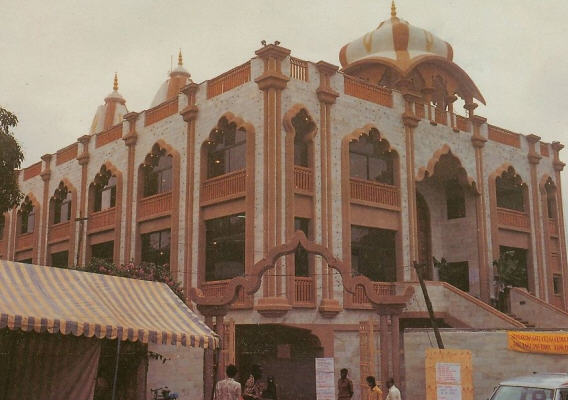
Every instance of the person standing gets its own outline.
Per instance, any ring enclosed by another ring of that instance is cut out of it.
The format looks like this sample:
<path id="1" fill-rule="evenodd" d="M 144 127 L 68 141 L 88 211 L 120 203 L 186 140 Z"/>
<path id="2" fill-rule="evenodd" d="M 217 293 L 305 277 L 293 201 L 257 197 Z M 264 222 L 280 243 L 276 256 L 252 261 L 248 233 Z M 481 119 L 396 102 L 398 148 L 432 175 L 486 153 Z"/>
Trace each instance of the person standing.
<path id="1" fill-rule="evenodd" d="M 338 400 L 350 400 L 353 395 L 353 383 L 348 377 L 347 379 L 348 371 L 345 367 L 340 370 L 340 378 L 338 381 Z"/>
<path id="2" fill-rule="evenodd" d="M 395 386 L 393 378 L 389 378 L 387 382 L 388 393 L 386 399 L 384 400 L 401 400 L 401 394 L 399 389 Z"/>
<path id="3" fill-rule="evenodd" d="M 375 377 L 373 376 L 367 376 L 366 380 L 370 388 L 368 395 L 367 400 L 382 400 L 382 392 L 381 390 L 376 383 Z"/>
<path id="4" fill-rule="evenodd" d="M 260 399 L 263 391 L 263 386 L 261 382 L 262 374 L 262 368 L 259 364 L 254 364 L 251 369 L 251 374 L 247 380 L 245 386 L 243 396 L 244 400 L 256 400 Z"/>
<path id="5" fill-rule="evenodd" d="M 276 385 L 273 376 L 268 376 L 267 379 L 267 386 L 264 390 L 262 394 L 262 399 L 278 400 L 277 391 Z"/>
<path id="6" fill-rule="evenodd" d="M 239 400 L 241 396 L 241 384 L 234 379 L 238 371 L 235 365 L 230 364 L 226 368 L 226 372 L 227 378 L 217 382 L 214 393 L 214 400 Z"/>

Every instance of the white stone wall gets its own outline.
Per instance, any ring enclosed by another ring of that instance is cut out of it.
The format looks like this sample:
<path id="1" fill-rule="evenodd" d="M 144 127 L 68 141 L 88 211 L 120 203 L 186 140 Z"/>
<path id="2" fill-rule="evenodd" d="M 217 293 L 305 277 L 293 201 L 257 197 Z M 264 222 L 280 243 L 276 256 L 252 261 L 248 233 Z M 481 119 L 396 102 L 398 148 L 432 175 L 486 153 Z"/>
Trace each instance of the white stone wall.
<path id="1" fill-rule="evenodd" d="M 203 360 L 204 350 L 200 348 L 189 348 L 180 346 L 149 344 L 147 349 L 164 357 L 166 361 L 150 358 L 148 364 L 147 380 L 146 384 L 147 390 L 147 398 L 152 399 L 150 390 L 166 386 L 173 392 L 177 392 L 180 400 L 203 400 Z"/>

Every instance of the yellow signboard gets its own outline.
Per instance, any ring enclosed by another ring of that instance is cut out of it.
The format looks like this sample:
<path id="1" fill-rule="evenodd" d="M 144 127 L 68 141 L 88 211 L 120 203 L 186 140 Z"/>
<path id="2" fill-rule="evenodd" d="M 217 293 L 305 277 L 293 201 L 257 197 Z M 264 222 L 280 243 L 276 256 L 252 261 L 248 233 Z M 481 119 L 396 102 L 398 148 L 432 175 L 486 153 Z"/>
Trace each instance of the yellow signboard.
<path id="1" fill-rule="evenodd" d="M 508 349 L 520 352 L 533 353 L 562 354 L 568 354 L 568 333 L 561 334 L 559 333 L 547 333 L 525 332 L 516 332 L 510 331 L 508 334 Z"/>
<path id="2" fill-rule="evenodd" d="M 473 386 L 472 359 L 470 350 L 444 349 L 435 349 L 431 348 L 426 350 L 425 370 L 426 372 L 426 400 L 473 400 L 474 396 Z"/>

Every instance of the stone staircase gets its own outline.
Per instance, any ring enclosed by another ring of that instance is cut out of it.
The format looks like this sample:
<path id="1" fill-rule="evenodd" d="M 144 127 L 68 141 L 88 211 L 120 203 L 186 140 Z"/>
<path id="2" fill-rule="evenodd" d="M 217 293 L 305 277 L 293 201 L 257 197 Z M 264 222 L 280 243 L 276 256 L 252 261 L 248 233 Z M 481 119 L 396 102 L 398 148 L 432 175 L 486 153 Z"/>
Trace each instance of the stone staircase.
<path id="1" fill-rule="evenodd" d="M 512 313 L 505 313 L 509 316 L 519 322 L 523 324 L 527 328 L 535 328 L 536 326 L 536 325 L 519 317 Z"/>

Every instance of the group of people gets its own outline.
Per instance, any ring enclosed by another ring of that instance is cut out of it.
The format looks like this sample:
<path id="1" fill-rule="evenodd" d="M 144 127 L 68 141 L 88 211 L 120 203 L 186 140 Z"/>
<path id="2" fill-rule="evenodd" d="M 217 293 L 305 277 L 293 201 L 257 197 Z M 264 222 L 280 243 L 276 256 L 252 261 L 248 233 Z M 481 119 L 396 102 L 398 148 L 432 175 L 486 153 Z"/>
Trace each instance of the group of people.
<path id="1" fill-rule="evenodd" d="M 227 378 L 218 382 L 215 387 L 213 400 L 277 400 L 276 385 L 273 376 L 268 376 L 266 383 L 261 382 L 263 370 L 260 365 L 256 364 L 252 366 L 250 375 L 246 381 L 243 391 L 240 383 L 235 380 L 238 371 L 235 365 L 230 364 L 226 368 L 226 372 Z M 387 396 L 383 399 L 383 392 L 377 384 L 374 376 L 368 376 L 366 380 L 370 388 L 368 394 L 367 400 L 401 400 L 401 395 L 392 378 L 388 379 L 386 383 L 388 391 Z M 338 382 L 338 400 L 351 400 L 354 394 L 352 381 L 347 377 L 348 373 L 348 369 L 344 368 L 340 370 L 340 378 Z"/>
<path id="2" fill-rule="evenodd" d="M 347 377 L 348 373 L 348 369 L 344 368 L 340 370 L 340 378 L 338 381 L 338 400 L 350 400 L 353 395 L 353 382 Z M 367 396 L 367 400 L 383 400 L 383 393 L 379 386 L 377 384 L 374 376 L 369 376 L 365 379 L 370 388 Z M 395 386 L 393 378 L 389 378 L 386 383 L 388 391 L 387 395 L 384 400 L 401 400 L 400 390 Z"/>
<path id="3" fill-rule="evenodd" d="M 235 380 L 238 370 L 235 365 L 230 364 L 226 368 L 226 372 L 227 378 L 218 382 L 215 387 L 214 396 L 214 400 L 277 400 L 276 385 L 273 377 L 268 375 L 266 383 L 262 383 L 262 367 L 256 364 L 252 366 L 251 373 L 244 386 L 244 390 L 242 390 L 241 384 Z"/>

